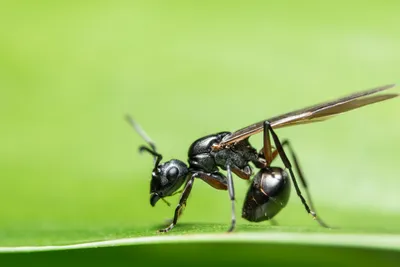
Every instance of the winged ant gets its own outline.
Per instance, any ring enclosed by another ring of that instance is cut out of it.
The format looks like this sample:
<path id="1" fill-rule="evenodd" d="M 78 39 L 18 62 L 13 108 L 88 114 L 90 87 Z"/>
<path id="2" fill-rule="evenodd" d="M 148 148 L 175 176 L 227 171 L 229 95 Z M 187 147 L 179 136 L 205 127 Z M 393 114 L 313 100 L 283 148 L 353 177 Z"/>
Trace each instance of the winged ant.
<path id="1" fill-rule="evenodd" d="M 223 190 L 228 190 L 231 202 L 231 222 L 228 231 L 233 231 L 236 223 L 235 210 L 235 194 L 232 173 L 243 179 L 249 180 L 253 173 L 250 162 L 259 170 L 253 177 L 242 208 L 242 217 L 249 221 L 262 221 L 272 219 L 288 202 L 292 182 L 298 196 L 306 210 L 322 227 L 329 227 L 316 214 L 304 175 L 289 140 L 281 141 L 275 132 L 278 128 L 321 121 L 325 120 L 335 115 L 375 103 L 390 99 L 399 96 L 395 93 L 389 94 L 376 94 L 394 87 L 394 83 L 353 94 L 340 98 L 270 118 L 248 126 L 234 132 L 221 132 L 203 137 L 193 142 L 188 151 L 188 165 L 176 158 L 161 164 L 162 155 L 158 153 L 155 144 L 137 123 L 130 116 L 126 117 L 128 121 L 149 146 L 140 146 L 139 151 L 148 153 L 153 156 L 154 164 L 150 186 L 150 203 L 153 207 L 160 199 L 168 203 L 164 198 L 175 194 L 184 185 L 180 199 L 175 211 L 172 223 L 159 232 L 168 232 L 175 226 L 194 184 L 195 178 L 201 179 L 216 189 Z M 263 148 L 258 152 L 249 142 L 249 137 L 263 131 Z M 299 178 L 307 196 L 307 201 L 303 196 L 298 184 L 291 162 L 288 157 L 285 148 L 289 151 Z M 285 169 L 271 166 L 272 162 L 279 156 L 284 164 Z M 227 175 L 222 174 L 221 170 L 227 171 Z"/>

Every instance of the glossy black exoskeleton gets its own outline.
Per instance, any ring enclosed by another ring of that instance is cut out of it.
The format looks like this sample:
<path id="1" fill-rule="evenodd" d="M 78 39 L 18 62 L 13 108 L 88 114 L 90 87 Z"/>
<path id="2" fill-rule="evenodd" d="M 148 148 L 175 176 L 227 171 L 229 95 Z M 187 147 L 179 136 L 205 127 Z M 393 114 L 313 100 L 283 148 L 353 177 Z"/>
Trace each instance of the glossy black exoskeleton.
<path id="1" fill-rule="evenodd" d="M 323 121 L 337 114 L 343 113 L 360 107 L 397 97 L 399 94 L 390 94 L 372 95 L 395 86 L 391 84 L 364 91 L 331 101 L 301 109 L 258 122 L 234 132 L 222 132 L 197 139 L 190 147 L 188 153 L 188 165 L 179 160 L 174 159 L 161 164 L 162 156 L 156 151 L 156 146 L 136 122 L 128 116 L 128 120 L 150 147 L 141 146 L 139 151 L 146 151 L 154 156 L 154 165 L 150 187 L 150 202 L 153 207 L 158 200 L 173 195 L 184 185 L 180 199 L 175 211 L 172 223 L 160 232 L 167 232 L 175 226 L 193 186 L 195 177 L 201 179 L 216 189 L 228 190 L 232 206 L 231 226 L 228 231 L 233 231 L 236 222 L 234 204 L 235 196 L 232 176 L 232 172 L 244 179 L 249 179 L 252 174 L 251 163 L 259 170 L 252 180 L 246 196 L 242 211 L 242 217 L 250 221 L 257 222 L 272 219 L 288 202 L 292 182 L 296 192 L 307 212 L 317 220 L 321 226 L 328 227 L 323 221 L 316 217 L 307 184 L 298 162 L 297 158 L 288 140 L 280 141 L 274 130 L 277 128 L 314 122 Z M 263 149 L 259 153 L 249 143 L 248 137 L 263 131 Z M 291 163 L 286 154 L 284 147 L 286 147 L 289 151 L 302 186 L 306 192 L 308 199 L 308 203 L 303 197 L 297 182 Z M 286 169 L 271 166 L 272 161 L 279 155 Z M 226 170 L 227 175 L 222 174 L 220 170 Z M 273 147 L 270 138 L 270 134 L 274 143 Z"/>
<path id="2" fill-rule="evenodd" d="M 198 178 L 204 181 L 216 189 L 224 190 L 228 190 L 232 204 L 232 215 L 230 231 L 234 229 L 236 220 L 234 212 L 234 190 L 232 178 L 232 172 L 244 179 L 249 179 L 252 174 L 252 169 L 248 162 L 252 162 L 256 167 L 261 168 L 265 166 L 265 159 L 248 143 L 248 138 L 238 141 L 235 145 L 225 148 L 214 150 L 214 146 L 220 144 L 225 136 L 229 136 L 231 132 L 222 132 L 200 138 L 193 142 L 188 151 L 188 159 L 189 167 L 181 161 L 174 159 L 161 164 L 162 155 L 157 153 L 155 145 L 135 121 L 129 117 L 126 118 L 132 125 L 148 143 L 151 148 L 144 146 L 140 146 L 140 151 L 145 151 L 153 155 L 154 159 L 154 165 L 150 187 L 150 203 L 154 207 L 158 200 L 168 196 L 171 196 L 187 181 L 178 205 L 175 211 L 175 215 L 172 223 L 168 228 L 160 230 L 162 233 L 168 231 L 174 227 L 181 212 L 182 208 L 186 205 L 186 201 L 194 182 L 194 178 Z M 221 170 L 227 170 L 227 177 L 219 171 Z"/>
<path id="3" fill-rule="evenodd" d="M 182 185 L 186 181 L 186 176 L 190 173 L 196 173 L 198 177 L 216 189 L 226 190 L 228 187 L 228 182 L 226 176 L 219 172 L 219 168 L 226 170 L 228 164 L 234 173 L 244 179 L 249 179 L 252 174 L 252 170 L 248 162 L 252 162 L 257 166 L 261 167 L 265 164 L 256 151 L 249 143 L 247 139 L 240 141 L 231 149 L 224 149 L 214 152 L 212 149 L 213 145 L 220 143 L 224 137 L 230 134 L 229 132 L 223 132 L 212 135 L 206 136 L 195 141 L 190 147 L 188 153 L 188 157 L 189 167 L 181 161 L 174 159 L 159 165 L 161 155 L 142 146 L 141 150 L 145 150 L 156 157 L 155 169 L 153 170 L 150 190 L 151 196 L 151 204 L 153 207 L 160 198 L 173 195 Z"/>
<path id="4" fill-rule="evenodd" d="M 317 218 L 315 211 L 305 178 L 299 164 L 297 157 L 294 152 L 289 140 L 285 140 L 281 142 L 271 126 L 268 120 L 263 123 L 263 132 L 264 148 L 262 153 L 266 160 L 266 165 L 255 175 L 249 188 L 246 196 L 242 211 L 242 217 L 249 221 L 258 222 L 272 219 L 279 211 L 285 207 L 289 199 L 291 189 L 290 184 L 289 175 L 284 169 L 277 167 L 270 167 L 273 160 L 279 155 L 289 173 L 297 194 L 302 202 L 307 212 L 311 214 L 321 226 L 328 228 L 328 226 L 321 218 Z M 288 149 L 299 177 L 302 185 L 308 197 L 309 207 L 301 192 L 296 180 L 291 163 L 286 154 L 284 147 Z M 276 149 L 273 152 L 272 145 L 270 141 L 270 133 Z"/>
<path id="5" fill-rule="evenodd" d="M 199 177 L 212 186 L 217 189 L 227 189 L 228 186 L 226 177 L 218 170 L 220 168 L 226 171 L 229 165 L 233 173 L 244 179 L 249 179 L 252 174 L 252 169 L 249 164 L 250 161 L 256 166 L 260 168 L 265 166 L 265 161 L 250 144 L 247 139 L 241 140 L 232 147 L 214 151 L 213 146 L 218 144 L 222 141 L 224 137 L 230 135 L 230 132 L 222 132 L 212 135 L 206 136 L 195 141 L 189 148 L 188 155 L 189 168 L 191 172 L 202 173 L 202 177 Z"/>
<path id="6" fill-rule="evenodd" d="M 290 179 L 286 171 L 278 167 L 267 167 L 257 173 L 254 177 L 251 185 L 248 190 L 242 210 L 242 217 L 249 221 L 258 222 L 271 219 L 284 207 L 285 207 L 289 199 L 291 189 L 290 184 Z"/>
<path id="7" fill-rule="evenodd" d="M 174 195 L 179 189 L 185 181 L 188 174 L 188 169 L 185 163 L 181 161 L 177 160 L 172 160 L 161 164 L 160 164 L 153 170 L 152 177 L 150 185 L 150 195 L 151 193 L 150 202 L 154 207 L 159 199 L 164 197 Z"/>

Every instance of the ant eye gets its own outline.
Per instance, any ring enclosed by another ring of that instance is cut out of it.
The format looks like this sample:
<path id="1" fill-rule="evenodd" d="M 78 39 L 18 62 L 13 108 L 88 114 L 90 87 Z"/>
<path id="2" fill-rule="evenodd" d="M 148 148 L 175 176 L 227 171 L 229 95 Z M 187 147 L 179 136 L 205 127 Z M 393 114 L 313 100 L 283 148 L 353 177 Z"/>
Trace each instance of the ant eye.
<path id="1" fill-rule="evenodd" d="M 168 170 L 167 175 L 168 180 L 170 180 L 172 177 L 172 179 L 177 177 L 179 172 L 178 168 L 174 167 L 172 167 Z"/>

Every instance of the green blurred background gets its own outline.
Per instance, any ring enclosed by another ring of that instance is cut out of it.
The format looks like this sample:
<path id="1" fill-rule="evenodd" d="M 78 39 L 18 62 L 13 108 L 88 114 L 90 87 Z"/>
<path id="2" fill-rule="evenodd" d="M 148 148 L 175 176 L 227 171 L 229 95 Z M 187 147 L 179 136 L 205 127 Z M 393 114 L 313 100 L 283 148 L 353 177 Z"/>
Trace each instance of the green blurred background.
<path id="1" fill-rule="evenodd" d="M 0 246 L 60 244 L 155 234 L 155 230 L 171 217 L 179 196 L 171 197 L 172 207 L 168 207 L 160 201 L 154 209 L 149 205 L 149 184 L 152 166 L 151 156 L 138 154 L 137 147 L 144 143 L 123 119 L 126 113 L 132 114 L 157 144 L 165 159 L 175 158 L 186 160 L 188 147 L 196 138 L 219 131 L 231 131 L 278 114 L 369 88 L 398 81 L 400 62 L 400 5 L 398 1 L 108 1 L 19 1 L 3 3 L 0 12 L 0 86 L 1 90 L 0 171 Z M 308 178 L 318 211 L 326 221 L 346 232 L 400 233 L 398 161 L 400 157 L 399 101 L 395 99 L 358 110 L 323 123 L 278 130 L 279 135 L 292 141 Z M 230 204 L 227 192 L 214 190 L 199 179 L 195 184 L 185 212 L 175 233 L 190 232 L 224 231 L 230 220 Z M 238 231 L 255 230 L 288 231 L 322 231 L 306 213 L 297 197 L 293 193 L 289 206 L 276 217 L 281 226 L 272 226 L 267 222 L 253 225 L 239 218 Z M 236 177 L 237 211 L 238 217 L 248 184 Z M 261 147 L 261 135 L 256 135 L 251 140 L 256 147 Z"/>

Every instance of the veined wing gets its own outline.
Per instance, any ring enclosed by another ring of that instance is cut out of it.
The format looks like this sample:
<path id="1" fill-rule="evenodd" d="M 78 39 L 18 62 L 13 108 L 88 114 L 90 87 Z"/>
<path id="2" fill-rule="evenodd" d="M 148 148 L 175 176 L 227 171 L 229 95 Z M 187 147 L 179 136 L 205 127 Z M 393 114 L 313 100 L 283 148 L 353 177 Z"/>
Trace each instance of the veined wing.
<path id="1" fill-rule="evenodd" d="M 273 128 L 278 128 L 295 125 L 323 121 L 335 115 L 342 113 L 368 105 L 389 99 L 399 96 L 395 93 L 391 94 L 371 95 L 394 87 L 396 85 L 394 84 L 387 85 L 378 87 L 368 90 L 356 93 L 334 100 L 311 106 L 267 119 Z M 259 122 L 241 129 L 225 137 L 219 145 L 221 147 L 237 142 L 262 131 L 265 120 Z"/>

